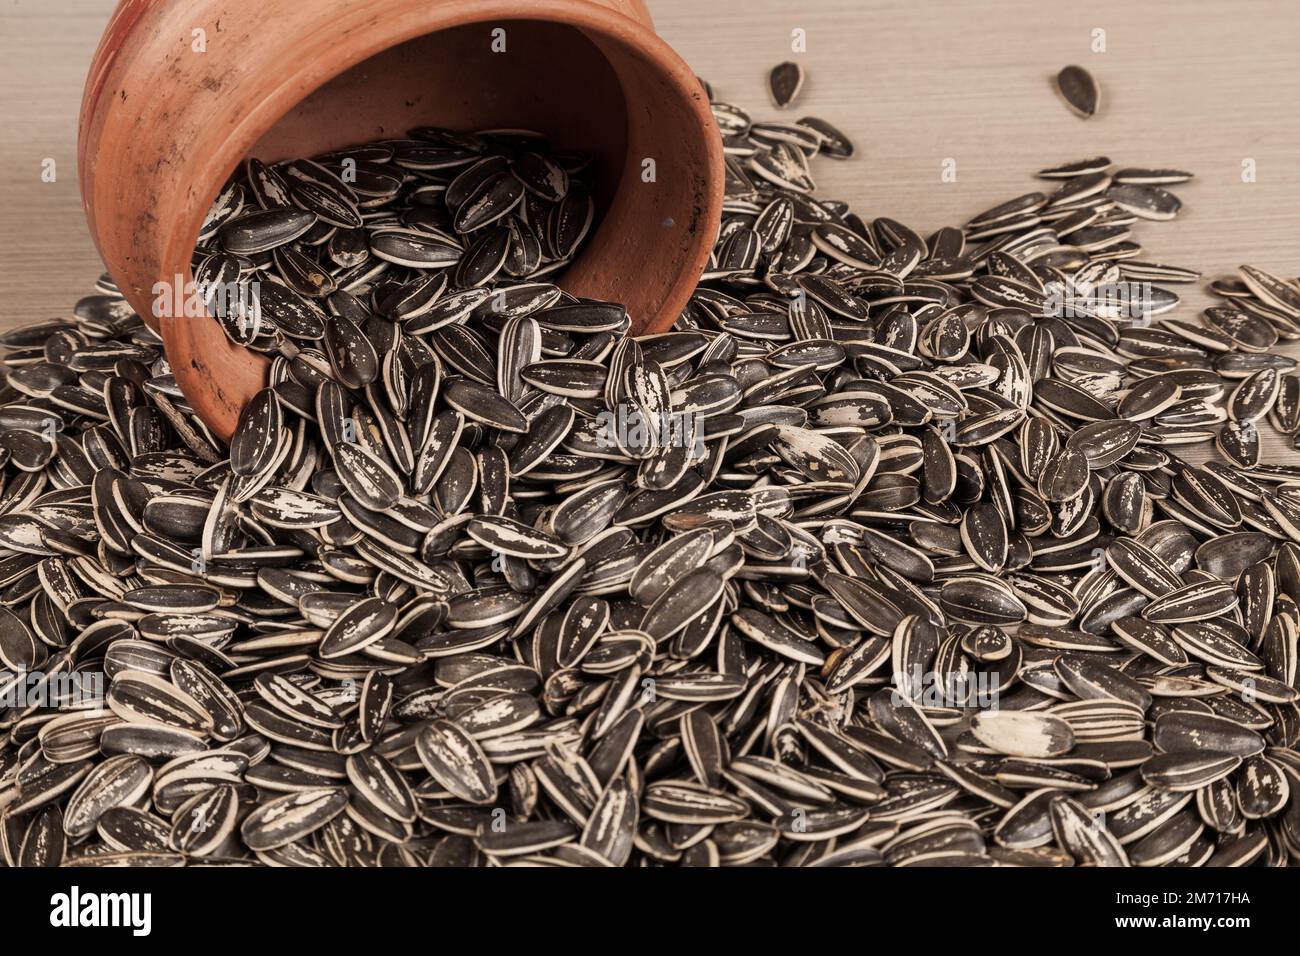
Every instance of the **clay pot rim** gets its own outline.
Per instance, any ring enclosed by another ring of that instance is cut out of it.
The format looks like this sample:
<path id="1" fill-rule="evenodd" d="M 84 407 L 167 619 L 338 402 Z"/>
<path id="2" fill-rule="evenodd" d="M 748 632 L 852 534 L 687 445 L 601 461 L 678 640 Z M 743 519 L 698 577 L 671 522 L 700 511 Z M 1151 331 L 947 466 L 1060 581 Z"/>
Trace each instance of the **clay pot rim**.
<path id="1" fill-rule="evenodd" d="M 521 10 L 519 0 L 474 0 L 473 5 L 449 7 L 440 4 L 408 8 L 400 16 L 376 22 L 359 35 L 365 39 L 346 57 L 314 58 L 277 85 L 243 114 L 243 119 L 224 136 L 219 147 L 206 156 L 194 180 L 209 183 L 187 216 L 178 217 L 162 247 L 161 265 L 165 280 L 177 271 L 167 263 L 183 264 L 180 273 L 188 284 L 193 281 L 191 258 L 205 215 L 225 182 L 259 140 L 293 108 L 342 73 L 387 50 L 414 39 L 459 27 L 490 22 L 527 21 L 552 23 L 572 27 L 598 40 L 615 43 L 638 59 L 651 64 L 683 92 L 698 84 L 694 72 L 648 24 L 588 0 L 548 0 L 542 9 Z M 194 320 L 183 316 L 161 316 L 158 328 L 182 389 L 189 393 L 191 351 L 189 337 L 178 324 Z M 706 128 L 712 122 L 708 104 L 702 94 L 698 96 L 683 93 L 682 100 Z M 243 360 L 261 369 L 264 376 L 271 357 L 231 343 L 229 348 L 243 352 Z M 714 201 L 721 203 L 720 190 Z"/>

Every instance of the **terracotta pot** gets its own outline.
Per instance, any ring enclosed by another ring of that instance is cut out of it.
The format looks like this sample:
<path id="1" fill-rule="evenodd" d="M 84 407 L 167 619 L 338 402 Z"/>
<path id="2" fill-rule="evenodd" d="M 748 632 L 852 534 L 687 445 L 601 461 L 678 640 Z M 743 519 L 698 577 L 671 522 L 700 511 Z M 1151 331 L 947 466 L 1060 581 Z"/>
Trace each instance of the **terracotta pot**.
<path id="1" fill-rule="evenodd" d="M 267 360 L 229 342 L 212 318 L 154 318 L 155 283 L 191 282 L 190 257 L 203 217 L 222 185 L 248 154 L 270 161 L 304 156 L 429 125 L 466 129 L 520 126 L 545 131 L 560 149 L 582 149 L 596 156 L 598 229 L 560 283 L 573 294 L 624 302 L 638 331 L 660 331 L 675 321 L 707 259 L 721 203 L 721 146 L 704 93 L 688 66 L 656 36 L 642 0 L 192 0 L 185 2 L 120 0 L 91 65 L 80 117 L 79 168 L 89 229 L 111 274 L 138 313 L 160 330 L 178 382 L 196 411 L 222 439 L 228 439 L 246 400 L 265 383 Z M 655 159 L 655 182 L 642 182 L 643 159 Z"/>

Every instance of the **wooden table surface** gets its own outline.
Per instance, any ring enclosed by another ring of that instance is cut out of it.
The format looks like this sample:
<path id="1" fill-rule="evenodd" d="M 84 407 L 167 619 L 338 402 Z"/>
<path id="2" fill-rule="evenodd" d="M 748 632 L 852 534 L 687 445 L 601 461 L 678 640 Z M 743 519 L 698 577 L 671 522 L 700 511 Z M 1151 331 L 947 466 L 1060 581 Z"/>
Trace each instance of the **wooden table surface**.
<path id="1" fill-rule="evenodd" d="M 1105 153 L 1120 165 L 1176 166 L 1194 171 L 1197 179 L 1177 189 L 1185 208 L 1173 223 L 1139 223 L 1136 236 L 1151 259 L 1196 268 L 1212 279 L 1247 262 L 1288 277 L 1300 275 L 1300 87 L 1300 12 L 1291 0 L 1092 0 L 1088 4 L 1042 0 L 647 0 L 661 35 L 725 98 L 761 117 L 778 117 L 765 96 L 765 70 L 783 59 L 798 59 L 808 78 L 790 117 L 816 113 L 843 129 L 859 146 L 851 162 L 815 161 L 819 195 L 848 201 L 864 218 L 890 215 L 924 232 L 963 221 L 991 204 L 1044 185 L 1031 174 L 1045 166 Z M 77 112 L 88 62 L 113 5 L 112 0 L 0 0 L 0 328 L 65 314 L 102 269 L 83 223 L 75 166 Z M 1055 94 L 1050 78 L 1068 62 L 1085 66 L 1098 78 L 1104 95 L 1099 115 L 1084 121 L 1070 113 Z M 1177 286 L 1185 301 L 1179 314 L 1190 317 L 1211 301 L 1197 286 Z M 1268 461 L 1296 454 L 1276 443 L 1266 453 Z M 49 159 L 55 163 L 55 182 L 41 180 Z M 955 182 L 944 182 L 944 164 L 955 165 Z M 804 52 L 791 51 L 797 36 L 804 39 Z"/>

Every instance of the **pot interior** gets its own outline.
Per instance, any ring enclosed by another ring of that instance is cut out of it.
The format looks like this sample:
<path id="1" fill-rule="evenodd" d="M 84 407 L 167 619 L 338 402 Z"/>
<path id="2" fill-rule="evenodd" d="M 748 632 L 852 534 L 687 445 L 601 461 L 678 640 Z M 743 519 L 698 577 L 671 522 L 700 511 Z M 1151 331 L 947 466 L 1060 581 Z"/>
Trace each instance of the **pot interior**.
<path id="1" fill-rule="evenodd" d="M 467 131 L 498 128 L 529 128 L 548 135 L 555 150 L 588 152 L 595 160 L 588 177 L 592 183 L 599 216 L 616 191 L 627 150 L 627 113 L 619 78 L 606 56 L 577 28 L 547 21 L 493 21 L 456 27 L 409 40 L 357 64 L 320 87 L 281 118 L 253 147 L 249 154 L 268 162 L 298 158 L 383 138 L 403 138 L 412 127 L 427 125 Z"/>

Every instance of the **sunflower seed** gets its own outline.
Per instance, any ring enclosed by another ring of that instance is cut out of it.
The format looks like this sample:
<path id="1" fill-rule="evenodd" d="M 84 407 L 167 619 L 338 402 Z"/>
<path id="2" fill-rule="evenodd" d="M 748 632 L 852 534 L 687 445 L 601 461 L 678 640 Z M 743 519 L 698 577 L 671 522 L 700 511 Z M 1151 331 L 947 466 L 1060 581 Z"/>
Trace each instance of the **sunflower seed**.
<path id="1" fill-rule="evenodd" d="M 485 804 L 494 798 L 497 790 L 489 762 L 479 745 L 460 728 L 449 721 L 434 721 L 422 730 L 416 738 L 416 748 L 421 762 L 433 779 L 455 796 L 472 803 Z"/>
<path id="2" fill-rule="evenodd" d="M 787 61 L 773 67 L 769 74 L 768 81 L 769 92 L 774 103 L 779 108 L 784 108 L 792 104 L 798 96 L 804 81 L 803 69 L 796 63 Z"/>
<path id="3" fill-rule="evenodd" d="M 1063 68 L 1057 75 L 1056 80 L 1058 91 L 1072 111 L 1085 118 L 1094 115 L 1098 108 L 1100 92 L 1095 80 L 1087 70 L 1075 65 L 1071 65 Z"/>
<path id="4" fill-rule="evenodd" d="M 1020 757 L 1052 757 L 1068 752 L 1074 745 L 1074 735 L 1065 721 L 1045 714 L 1011 711 L 985 711 L 976 715 L 971 721 L 971 730 L 977 739 L 996 752 Z"/>
<path id="5" fill-rule="evenodd" d="M 271 850 L 288 845 L 318 830 L 343 812 L 347 804 L 346 794 L 341 789 L 317 789 L 275 797 L 259 805 L 240 825 L 241 837 L 248 848 L 255 851 Z"/>

